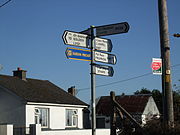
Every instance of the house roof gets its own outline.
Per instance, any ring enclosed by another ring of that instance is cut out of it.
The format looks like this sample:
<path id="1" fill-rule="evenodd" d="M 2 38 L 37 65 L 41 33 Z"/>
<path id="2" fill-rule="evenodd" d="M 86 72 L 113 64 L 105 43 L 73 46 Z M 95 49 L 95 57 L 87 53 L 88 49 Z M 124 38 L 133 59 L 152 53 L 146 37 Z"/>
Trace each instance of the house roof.
<path id="1" fill-rule="evenodd" d="M 132 114 L 143 113 L 143 112 L 148 101 L 150 96 L 152 95 L 125 95 L 123 96 L 116 96 L 116 101 L 128 112 Z M 101 115 L 109 116 L 111 112 L 111 101 L 110 96 L 101 96 L 96 106 L 96 114 Z"/>
<path id="2" fill-rule="evenodd" d="M 4 75 L 0 75 L 0 86 L 7 89 L 28 102 L 45 103 L 65 104 L 74 105 L 83 105 L 87 106 L 87 104 L 75 97 L 65 91 L 47 80 L 42 80 L 26 78 L 26 80 L 23 80 L 18 77 Z"/>

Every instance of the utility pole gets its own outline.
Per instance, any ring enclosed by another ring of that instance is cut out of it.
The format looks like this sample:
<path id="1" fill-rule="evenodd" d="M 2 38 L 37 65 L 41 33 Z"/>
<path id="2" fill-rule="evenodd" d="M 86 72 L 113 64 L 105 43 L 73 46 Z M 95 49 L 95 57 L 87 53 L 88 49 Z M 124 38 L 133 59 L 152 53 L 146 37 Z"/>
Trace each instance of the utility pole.
<path id="1" fill-rule="evenodd" d="M 168 126 L 169 129 L 174 127 L 174 119 L 173 102 L 172 90 L 171 77 L 170 60 L 170 49 L 169 40 L 168 25 L 167 8 L 167 4 L 166 0 L 158 0 L 159 17 L 160 35 L 160 45 L 161 49 L 162 67 L 162 84 L 163 102 L 163 117 L 165 126 Z"/>

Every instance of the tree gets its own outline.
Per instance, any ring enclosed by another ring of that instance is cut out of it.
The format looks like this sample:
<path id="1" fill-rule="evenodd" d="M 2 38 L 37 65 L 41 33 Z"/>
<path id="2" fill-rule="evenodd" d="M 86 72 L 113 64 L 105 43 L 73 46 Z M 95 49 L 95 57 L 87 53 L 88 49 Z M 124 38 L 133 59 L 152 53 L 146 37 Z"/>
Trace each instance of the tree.
<path id="1" fill-rule="evenodd" d="M 179 79 L 177 83 L 173 85 L 174 91 L 173 92 L 173 96 L 174 100 L 173 98 L 174 108 L 174 115 L 175 121 L 179 121 L 180 124 L 180 112 L 179 114 L 180 110 L 180 81 Z"/>
<path id="2" fill-rule="evenodd" d="M 135 95 L 142 94 L 151 94 L 151 91 L 146 88 L 143 87 L 141 90 L 136 90 L 138 91 L 134 92 Z"/>

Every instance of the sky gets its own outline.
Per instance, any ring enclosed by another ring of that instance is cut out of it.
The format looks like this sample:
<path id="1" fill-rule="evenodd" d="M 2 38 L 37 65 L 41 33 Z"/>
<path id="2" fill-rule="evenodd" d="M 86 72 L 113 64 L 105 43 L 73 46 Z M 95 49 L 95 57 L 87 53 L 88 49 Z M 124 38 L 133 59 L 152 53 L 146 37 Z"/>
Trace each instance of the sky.
<path id="1" fill-rule="evenodd" d="M 160 58 L 160 52 L 159 22 L 158 13 L 158 4 L 157 0 L 93 0 L 12 0 L 7 4 L 0 8 L 0 64 L 4 68 L 0 70 L 0 74 L 8 75 L 12 75 L 12 71 L 17 69 L 18 66 L 27 71 L 27 77 L 37 79 L 48 80 L 67 91 L 69 87 L 74 86 L 77 90 L 77 97 L 89 104 L 91 95 L 90 89 L 91 85 L 90 72 L 90 63 L 86 61 L 75 60 L 67 59 L 65 52 L 67 47 L 72 47 L 72 46 L 64 44 L 62 37 L 65 30 L 77 32 L 83 31 L 92 25 L 97 26 L 112 24 L 116 23 L 127 22 L 130 26 L 128 33 L 119 34 L 102 37 L 112 40 L 113 48 L 111 54 L 117 55 L 117 63 L 113 65 L 101 63 L 96 63 L 98 64 L 112 66 L 114 70 L 114 74 L 113 77 L 102 76 L 96 75 L 95 83 L 96 87 L 96 97 L 110 95 L 110 91 L 115 91 L 116 95 L 124 93 L 128 95 L 132 94 L 137 90 L 144 88 L 151 89 L 149 90 L 158 89 L 161 91 L 161 75 L 153 75 L 151 67 L 152 58 Z M 167 0 L 168 14 L 169 34 L 170 44 L 172 85 L 177 83 L 180 78 L 180 52 L 180 38 L 173 37 L 173 33 L 180 33 L 180 18 L 179 14 L 180 4 L 180 0 Z M 5 0 L 0 0 L 0 6 L 7 1 Z"/>

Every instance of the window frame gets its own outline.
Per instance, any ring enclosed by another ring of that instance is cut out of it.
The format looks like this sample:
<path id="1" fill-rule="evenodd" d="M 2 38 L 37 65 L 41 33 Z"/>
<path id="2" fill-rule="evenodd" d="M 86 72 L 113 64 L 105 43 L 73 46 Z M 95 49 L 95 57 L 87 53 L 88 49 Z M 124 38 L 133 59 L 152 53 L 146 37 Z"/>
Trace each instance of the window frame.
<path id="1" fill-rule="evenodd" d="M 68 128 L 77 128 L 78 126 L 78 109 L 65 109 L 65 126 Z M 68 121 L 69 119 L 69 123 Z"/>
<path id="2" fill-rule="evenodd" d="M 45 108 L 37 107 L 35 109 L 35 123 L 37 124 L 41 124 L 41 127 L 44 128 L 49 128 L 49 115 L 50 117 L 49 112 L 49 108 Z M 38 112 L 36 112 L 36 109 L 40 111 Z M 44 126 L 44 122 L 45 120 L 45 124 Z M 45 119 L 42 118 L 45 117 Z"/>

